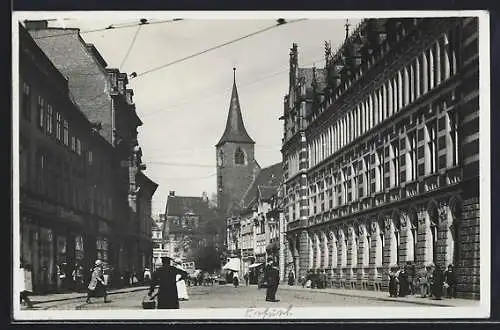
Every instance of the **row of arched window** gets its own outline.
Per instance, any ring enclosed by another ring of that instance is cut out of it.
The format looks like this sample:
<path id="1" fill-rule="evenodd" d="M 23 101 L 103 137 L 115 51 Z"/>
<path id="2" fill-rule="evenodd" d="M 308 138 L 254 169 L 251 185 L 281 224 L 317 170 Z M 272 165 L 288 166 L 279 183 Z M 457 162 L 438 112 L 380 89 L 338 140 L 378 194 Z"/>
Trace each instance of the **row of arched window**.
<path id="1" fill-rule="evenodd" d="M 452 76 L 457 72 L 457 65 L 456 52 L 450 41 L 452 31 L 444 34 L 429 47 L 417 57 L 405 65 L 381 86 L 367 95 L 363 101 L 359 103 L 351 110 L 347 112 L 338 120 L 321 134 L 310 141 L 308 147 L 310 166 L 315 166 L 350 143 L 407 106 Z"/>

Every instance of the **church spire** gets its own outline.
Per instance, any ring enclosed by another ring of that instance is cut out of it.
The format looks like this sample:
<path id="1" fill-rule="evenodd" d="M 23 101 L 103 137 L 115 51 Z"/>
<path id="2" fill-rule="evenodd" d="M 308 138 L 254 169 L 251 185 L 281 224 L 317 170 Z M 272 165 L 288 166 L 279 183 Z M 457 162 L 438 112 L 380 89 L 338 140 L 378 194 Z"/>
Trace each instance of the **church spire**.
<path id="1" fill-rule="evenodd" d="M 255 143 L 250 137 L 245 129 L 242 117 L 239 100 L 237 88 L 235 78 L 235 74 L 236 68 L 233 68 L 233 85 L 230 105 L 225 129 L 224 133 L 219 141 L 216 146 L 219 146 L 226 142 L 247 143 L 253 144 Z"/>

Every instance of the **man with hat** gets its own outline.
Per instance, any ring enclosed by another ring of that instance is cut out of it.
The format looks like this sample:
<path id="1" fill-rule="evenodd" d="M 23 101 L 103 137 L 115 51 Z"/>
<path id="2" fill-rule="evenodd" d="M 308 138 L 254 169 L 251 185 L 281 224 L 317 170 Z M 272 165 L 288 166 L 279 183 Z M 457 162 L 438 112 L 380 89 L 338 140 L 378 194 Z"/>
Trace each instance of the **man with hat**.
<path id="1" fill-rule="evenodd" d="M 177 275 L 180 275 L 180 279 L 186 279 L 188 274 L 184 271 L 171 265 L 171 258 L 167 257 L 162 257 L 162 266 L 157 271 L 153 273 L 150 289 L 148 295 L 151 297 L 157 285 L 159 286 L 157 297 L 158 297 L 158 302 L 157 309 L 179 309 L 179 305 L 177 289 Z"/>
<path id="2" fill-rule="evenodd" d="M 264 277 L 267 284 L 266 297 L 266 301 L 272 302 L 276 302 L 278 301 L 275 296 L 279 283 L 279 269 L 274 266 L 274 262 L 272 258 L 267 259 L 267 265 L 266 265 Z"/>

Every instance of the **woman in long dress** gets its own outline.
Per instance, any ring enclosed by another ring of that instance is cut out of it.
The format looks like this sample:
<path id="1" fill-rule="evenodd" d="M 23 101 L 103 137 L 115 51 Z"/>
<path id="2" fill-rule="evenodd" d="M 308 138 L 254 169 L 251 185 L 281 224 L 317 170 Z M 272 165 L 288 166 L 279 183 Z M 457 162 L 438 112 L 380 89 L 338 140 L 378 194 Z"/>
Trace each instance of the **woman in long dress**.
<path id="1" fill-rule="evenodd" d="M 185 301 L 189 300 L 189 298 L 187 290 L 186 283 L 184 279 L 181 279 L 181 275 L 177 274 L 176 277 L 177 283 L 176 281 L 178 295 L 178 299 L 181 301 Z"/>
<path id="2" fill-rule="evenodd" d="M 177 288 L 178 300 L 183 301 L 189 300 L 189 298 L 188 294 L 185 280 L 182 278 L 180 274 L 176 274 L 176 284 Z M 185 271 L 182 267 L 182 261 L 178 259 L 177 259 L 173 262 L 175 262 L 175 267 L 183 271 Z"/>
<path id="3" fill-rule="evenodd" d="M 20 268 L 18 270 L 18 275 L 20 279 L 20 296 L 21 302 L 24 302 L 29 308 L 33 308 L 33 304 L 29 298 L 29 294 L 33 292 L 30 266 L 21 264 Z"/>

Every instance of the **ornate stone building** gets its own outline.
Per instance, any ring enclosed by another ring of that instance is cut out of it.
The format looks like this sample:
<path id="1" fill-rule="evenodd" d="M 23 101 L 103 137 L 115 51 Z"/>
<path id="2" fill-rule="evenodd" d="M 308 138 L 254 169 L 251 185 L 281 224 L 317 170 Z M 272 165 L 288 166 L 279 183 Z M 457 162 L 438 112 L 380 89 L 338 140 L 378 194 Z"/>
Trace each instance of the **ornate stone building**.
<path id="1" fill-rule="evenodd" d="M 290 56 L 290 89 L 285 99 L 283 148 L 288 249 L 285 257 L 300 277 L 310 269 L 322 268 L 327 271 L 330 286 L 359 288 L 384 289 L 388 286 L 387 267 L 412 261 L 420 268 L 427 264 L 455 265 L 458 279 L 457 293 L 463 297 L 479 298 L 479 85 L 478 19 L 470 17 L 445 18 L 367 19 L 362 22 L 335 53 L 327 42 L 325 49 L 326 64 L 324 69 L 298 68 L 298 45 L 293 45 Z"/>

